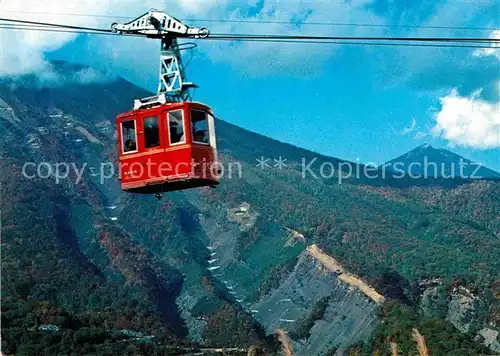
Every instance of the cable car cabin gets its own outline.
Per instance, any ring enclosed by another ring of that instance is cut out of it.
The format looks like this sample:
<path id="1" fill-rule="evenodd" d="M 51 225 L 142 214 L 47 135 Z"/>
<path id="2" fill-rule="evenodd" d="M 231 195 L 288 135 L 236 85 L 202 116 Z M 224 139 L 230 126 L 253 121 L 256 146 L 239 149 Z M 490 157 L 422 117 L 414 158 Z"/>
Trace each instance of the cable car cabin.
<path id="1" fill-rule="evenodd" d="M 193 102 L 164 103 L 159 106 L 136 110 L 117 116 L 117 122 L 120 178 L 122 191 L 158 195 L 164 192 L 206 186 L 217 186 L 220 172 L 217 162 L 216 141 L 213 113 L 210 108 L 202 104 Z"/>

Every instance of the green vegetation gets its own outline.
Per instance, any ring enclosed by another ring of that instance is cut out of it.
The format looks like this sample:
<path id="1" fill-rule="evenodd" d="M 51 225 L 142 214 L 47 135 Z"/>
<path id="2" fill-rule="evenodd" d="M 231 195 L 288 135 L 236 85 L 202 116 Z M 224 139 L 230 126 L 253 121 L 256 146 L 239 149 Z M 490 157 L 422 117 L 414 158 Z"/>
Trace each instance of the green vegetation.
<path id="1" fill-rule="evenodd" d="M 493 232 L 479 220 L 471 221 L 455 214 L 421 202 L 410 196 L 403 190 L 391 188 L 374 188 L 349 185 L 325 185 L 319 180 L 303 179 L 292 170 L 282 173 L 252 170 L 252 174 L 258 177 L 253 185 L 245 181 L 225 180 L 218 189 L 211 191 L 206 197 L 207 203 L 215 205 L 217 209 L 223 209 L 227 206 L 234 206 L 246 200 L 266 221 L 283 226 L 299 226 L 305 233 L 309 243 L 315 242 L 326 252 L 334 256 L 350 271 L 362 276 L 375 285 L 387 270 L 392 270 L 412 284 L 430 276 L 440 276 L 450 281 L 459 276 L 464 278 L 465 285 L 472 290 L 485 291 L 498 277 L 500 261 L 497 257 L 500 250 L 500 242 Z M 269 235 L 265 229 L 260 229 L 261 238 L 256 239 L 255 247 Z M 489 194 L 495 194 L 497 183 L 490 182 L 492 189 Z M 474 192 L 474 185 L 479 183 L 471 183 L 470 191 Z M 265 253 L 267 249 L 260 249 L 258 253 Z M 490 217 L 496 219 L 491 215 L 495 210 L 491 208 Z M 243 169 L 252 169 L 244 164 Z"/>
<path id="2" fill-rule="evenodd" d="M 432 355 L 467 356 L 474 355 L 488 355 L 493 353 L 488 348 L 474 341 L 474 335 L 464 334 L 455 329 L 452 325 L 441 318 L 427 318 L 422 316 L 415 310 L 408 306 L 404 306 L 397 302 L 387 302 L 380 311 L 381 323 L 369 342 L 363 346 L 361 355 L 373 355 L 376 351 L 380 355 L 390 355 L 390 351 L 389 342 L 397 343 L 399 355 L 416 354 L 416 345 L 412 335 L 412 329 L 417 328 L 424 337 L 428 348 Z"/>

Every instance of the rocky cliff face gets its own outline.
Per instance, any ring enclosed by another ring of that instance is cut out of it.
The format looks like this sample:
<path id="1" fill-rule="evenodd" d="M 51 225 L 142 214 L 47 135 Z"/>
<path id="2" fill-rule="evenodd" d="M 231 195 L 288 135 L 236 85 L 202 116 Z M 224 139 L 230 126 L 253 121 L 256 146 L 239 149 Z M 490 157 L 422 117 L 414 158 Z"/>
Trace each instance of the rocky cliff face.
<path id="1" fill-rule="evenodd" d="M 492 329 L 488 327 L 484 327 L 486 328 L 481 329 L 478 334 L 476 340 L 480 341 L 481 342 L 493 351 L 497 353 L 500 353 L 500 344 L 499 331 Z"/>
<path id="2" fill-rule="evenodd" d="M 301 253 L 293 270 L 282 282 L 279 287 L 263 297 L 251 306 L 255 316 L 270 334 L 279 327 L 288 331 L 294 341 L 294 348 L 298 355 L 321 355 L 330 350 L 336 349 L 340 355 L 348 346 L 367 338 L 373 330 L 377 322 L 376 312 L 378 304 L 372 300 L 358 289 L 349 285 L 338 278 L 337 274 L 329 270 L 307 252 Z"/>
<path id="3" fill-rule="evenodd" d="M 263 240 L 256 241 L 242 257 L 237 250 L 242 233 L 248 229 L 246 217 L 253 217 L 259 215 L 250 204 L 243 202 L 243 212 L 241 206 L 231 207 L 221 214 L 209 217 L 202 215 L 200 220 L 209 240 L 210 262 L 208 267 L 215 279 L 222 283 L 233 300 L 260 322 L 268 334 L 274 334 L 278 328 L 286 330 L 293 341 L 294 350 L 299 355 L 322 355 L 335 350 L 340 356 L 352 344 L 365 340 L 371 334 L 377 323 L 376 313 L 380 304 L 384 302 L 384 298 L 360 279 L 344 270 L 341 265 L 314 245 L 306 246 L 306 238 L 296 231 L 284 227 L 275 234 L 266 234 Z M 264 280 L 262 273 L 267 268 L 261 263 L 263 259 L 276 270 L 287 264 L 286 270 L 281 270 L 274 284 L 268 288 L 261 287 Z M 193 194 L 189 194 L 191 203 L 201 205 L 201 201 Z"/>
<path id="4" fill-rule="evenodd" d="M 496 329 L 498 328 L 498 324 L 492 321 L 488 324 L 481 320 L 481 305 L 483 301 L 466 288 L 462 286 L 455 287 L 448 291 L 442 287 L 443 281 L 440 279 L 435 279 L 432 286 L 428 286 L 423 290 L 421 300 L 421 309 L 424 314 L 430 317 L 443 317 L 452 324 L 455 328 L 463 333 L 468 333 L 475 336 L 476 341 L 481 342 L 491 350 L 495 352 L 500 352 L 500 345 L 498 337 L 499 333 Z M 477 325 L 481 325 L 480 329 Z"/>
<path id="5" fill-rule="evenodd" d="M 450 300 L 448 304 L 447 320 L 448 320 L 459 330 L 463 332 L 467 332 L 471 331 L 472 326 L 476 324 L 478 303 L 478 298 L 466 289 L 467 288 L 459 287 L 453 290 L 450 296 Z"/>

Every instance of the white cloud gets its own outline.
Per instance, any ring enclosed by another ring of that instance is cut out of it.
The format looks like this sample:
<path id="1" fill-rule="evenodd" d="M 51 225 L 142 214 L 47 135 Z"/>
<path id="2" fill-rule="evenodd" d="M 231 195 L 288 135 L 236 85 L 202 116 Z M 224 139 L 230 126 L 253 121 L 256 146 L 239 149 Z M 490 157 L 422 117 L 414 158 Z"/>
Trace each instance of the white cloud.
<path id="1" fill-rule="evenodd" d="M 491 43 L 492 48 L 476 49 L 473 53 L 474 56 L 482 57 L 487 56 L 494 56 L 498 58 L 500 61 L 500 43 Z M 490 33 L 490 38 L 495 39 L 499 39 L 500 41 L 500 30 L 495 30 Z"/>
<path id="2" fill-rule="evenodd" d="M 26 0 L 1 0 L 0 5 L 0 12 L 2 16 L 12 19 L 51 23 L 57 23 L 96 28 L 109 28 L 112 22 L 120 22 L 127 21 L 119 16 L 130 15 L 132 19 L 155 7 L 171 9 L 174 13 L 189 14 L 193 11 L 198 11 L 203 8 L 209 9 L 220 2 L 200 2 L 184 0 L 179 0 L 176 4 L 166 0 L 157 1 L 153 0 L 147 0 L 140 2 L 121 2 L 110 0 L 106 1 L 88 0 L 84 1 L 74 0 L 56 0 L 50 1 Z M 0 30 L 1 41 L 0 62 L 0 76 L 13 76 L 30 73 L 37 73 L 46 72 L 51 70 L 46 59 L 47 54 L 60 48 L 76 39 L 78 35 L 73 33 L 61 33 L 37 31 L 5 30 Z M 110 43 L 115 40 L 120 46 L 120 39 L 109 36 L 95 36 L 91 39 L 96 43 Z M 109 60 L 109 54 L 97 47 L 92 56 L 105 60 Z M 75 51 L 75 62 L 84 55 Z M 135 69 L 135 64 L 129 60 L 128 64 L 130 69 Z M 141 47 L 134 46 L 135 53 L 141 52 Z M 123 48 L 118 46 L 115 52 Z M 78 49 L 83 52 L 83 48 Z M 131 45 L 130 41 L 127 47 Z"/>
<path id="3" fill-rule="evenodd" d="M 280 34 L 299 35 L 330 35 L 349 36 L 366 35 L 375 36 L 388 34 L 388 29 L 347 26 L 314 26 L 300 25 L 300 22 L 367 23 L 385 24 L 388 20 L 375 15 L 366 7 L 374 0 L 326 1 L 307 1 L 253 0 L 249 1 L 231 0 L 146 0 L 142 1 L 90 0 L 0 0 L 0 13 L 5 17 L 36 21 L 42 21 L 104 28 L 108 28 L 112 22 L 124 22 L 119 16 L 137 16 L 152 8 L 163 10 L 181 19 L 190 18 L 237 20 L 293 21 L 298 24 L 231 23 L 199 22 L 187 25 L 206 25 L 214 33 Z M 155 81 L 158 63 L 158 44 L 151 40 L 108 36 L 93 36 L 87 40 L 73 42 L 77 35 L 44 32 L 0 30 L 1 41 L 0 64 L 0 76 L 46 71 L 50 69 L 46 61 L 47 54 L 68 44 L 73 46 L 70 60 L 81 63 L 88 63 L 110 72 L 118 73 L 141 85 Z M 222 63 L 247 76 L 284 75 L 298 77 L 309 77 L 319 74 L 327 61 L 345 46 L 300 44 L 208 41 L 197 41 L 199 54 L 194 63 L 207 59 L 217 63 Z M 446 51 L 436 50 L 366 47 L 360 62 L 375 62 L 387 81 L 391 81 L 394 75 L 408 75 L 426 70 L 426 63 L 434 68 L 438 58 L 449 61 Z M 467 23 L 481 7 L 481 3 L 466 11 L 447 2 L 427 25 L 441 25 L 445 14 L 450 17 L 448 23 Z M 410 35 L 440 35 L 426 29 L 425 33 L 400 33 Z M 66 16 L 71 13 L 85 14 L 90 16 Z M 44 14 L 29 14 L 37 11 Z M 425 57 L 415 53 L 426 53 Z M 104 15 L 118 18 L 99 17 Z"/>
<path id="4" fill-rule="evenodd" d="M 468 97 L 461 97 L 454 88 L 449 95 L 441 98 L 441 110 L 434 117 L 436 121 L 436 125 L 432 128 L 433 135 L 441 137 L 448 141 L 453 145 L 458 145 L 481 149 L 500 148 L 500 102 L 494 103 L 490 103 L 481 99 L 480 96 L 481 92 L 477 91 Z"/>
<path id="5" fill-rule="evenodd" d="M 420 140 L 427 137 L 429 134 L 427 132 L 421 131 L 417 131 L 415 134 L 414 138 L 417 140 Z"/>
<path id="6" fill-rule="evenodd" d="M 241 20 L 260 21 L 264 24 L 248 23 L 229 23 L 216 25 L 212 32 L 227 33 L 330 36 L 328 35 L 347 36 L 366 35 L 366 29 L 354 27 L 309 26 L 299 23 L 304 22 L 361 23 L 381 23 L 385 21 L 377 17 L 366 10 L 366 6 L 373 0 L 354 0 L 349 2 L 333 1 L 306 2 L 292 1 L 286 3 L 277 1 L 264 1 L 261 9 L 251 16 L 247 16 L 247 9 L 241 6 L 225 15 L 219 16 L 232 20 Z M 318 73 L 325 61 L 332 57 L 340 47 L 335 45 L 323 44 L 307 44 L 252 42 L 212 42 L 201 44 L 211 59 L 216 62 L 230 63 L 233 68 L 251 76 L 262 76 L 270 73 L 309 77 Z M 298 24 L 264 23 L 267 21 L 293 21 Z"/>
<path id="7" fill-rule="evenodd" d="M 4 17 L 26 20 L 69 24 L 79 26 L 107 28 L 115 20 L 103 16 L 137 16 L 152 8 L 163 10 L 179 18 L 197 18 L 239 20 L 333 22 L 383 22 L 364 7 L 373 0 L 354 0 L 347 2 L 308 2 L 267 0 L 246 2 L 229 0 L 206 1 L 182 0 L 147 0 L 140 2 L 96 1 L 60 0 L 40 1 L 1 0 L 0 11 Z M 313 75 L 318 72 L 324 62 L 333 55 L 338 47 L 329 45 L 283 44 L 246 42 L 197 41 L 199 48 L 211 61 L 226 63 L 245 74 L 258 76 L 270 73 L 292 75 L 300 77 Z M 75 44 L 74 59 L 79 62 L 90 57 L 92 64 L 100 63 L 107 70 L 134 73 L 139 72 L 144 80 L 144 73 L 153 78 L 157 71 L 158 58 L 155 52 L 158 46 L 152 40 L 142 39 L 118 38 L 110 36 L 94 36 L 83 45 Z M 65 33 L 1 30 L 2 48 L 0 55 L 0 76 L 9 76 L 50 70 L 45 55 L 74 41 L 77 35 Z M 333 29 L 337 35 L 356 35 L 360 29 L 355 27 L 341 27 L 246 23 L 242 24 L 210 22 L 206 24 L 213 33 L 284 34 L 301 35 L 308 34 L 323 35 L 332 34 Z M 85 16 L 66 16 L 71 13 L 89 15 Z M 117 18 L 115 22 L 124 22 L 123 18 Z M 82 52 L 92 50 L 91 54 Z M 198 21 L 196 25 L 204 25 Z"/>
<path id="8" fill-rule="evenodd" d="M 95 83 L 105 83 L 114 81 L 118 78 L 113 73 L 100 71 L 95 69 L 86 67 L 64 71 L 60 71 L 53 70 L 51 64 L 47 64 L 45 69 L 34 76 L 27 77 L 21 76 L 15 76 L 11 77 L 5 82 L 14 87 L 28 87 L 45 88 L 58 87 L 70 84 L 78 84 L 87 85 Z"/>
<path id="9" fill-rule="evenodd" d="M 83 84 L 89 84 L 99 82 L 108 82 L 114 80 L 116 76 L 114 76 L 109 73 L 104 73 L 99 71 L 92 68 L 84 68 L 75 72 L 72 79 L 76 82 Z"/>
<path id="10" fill-rule="evenodd" d="M 410 126 L 406 127 L 404 127 L 402 131 L 399 133 L 403 136 L 405 136 L 414 131 L 415 131 L 416 127 L 416 122 L 415 118 L 412 118 L 412 120 Z"/>
<path id="11" fill-rule="evenodd" d="M 44 53 L 58 49 L 66 43 L 73 40 L 77 35 L 68 33 L 40 32 L 36 31 L 13 31 L 1 30 L 2 48 L 0 59 L 0 75 L 5 76 L 16 75 L 39 71 L 45 71 L 49 69 L 44 58 Z M 54 2 L 34 1 L 5 0 L 0 3 L 0 12 L 5 17 L 16 19 L 31 21 L 42 21 L 42 15 L 26 13 L 29 8 L 29 12 L 60 13 L 69 13 L 73 12 L 92 13 L 101 13 L 99 3 L 95 2 L 82 2 L 68 1 L 63 4 Z M 74 26 L 82 25 L 93 26 L 97 25 L 96 20 L 92 18 L 68 18 Z M 43 14 L 43 22 L 61 22 L 61 16 L 55 15 Z"/>
<path id="12" fill-rule="evenodd" d="M 425 130 L 420 130 L 416 120 L 415 118 L 412 118 L 411 121 L 408 126 L 404 127 L 400 132 L 399 130 L 399 135 L 404 136 L 411 136 L 416 140 L 421 140 L 429 136 L 431 130 L 429 126 L 427 125 L 425 126 Z"/>

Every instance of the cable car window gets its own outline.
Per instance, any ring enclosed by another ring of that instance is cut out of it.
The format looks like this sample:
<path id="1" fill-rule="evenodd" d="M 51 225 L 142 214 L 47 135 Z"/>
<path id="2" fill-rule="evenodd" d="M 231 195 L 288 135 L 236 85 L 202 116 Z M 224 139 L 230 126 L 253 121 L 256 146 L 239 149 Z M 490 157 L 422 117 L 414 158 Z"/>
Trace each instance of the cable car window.
<path id="1" fill-rule="evenodd" d="M 121 123 L 122 129 L 122 139 L 123 151 L 124 153 L 129 152 L 137 151 L 137 142 L 136 129 L 135 120 L 128 120 L 130 121 L 125 121 Z"/>
<path id="2" fill-rule="evenodd" d="M 183 110 L 176 110 L 168 113 L 169 129 L 169 135 L 170 145 L 174 144 L 185 143 L 184 126 L 183 114 Z"/>
<path id="3" fill-rule="evenodd" d="M 145 147 L 148 148 L 155 147 L 160 145 L 160 138 L 159 133 L 158 116 L 151 116 L 153 117 L 148 117 L 144 119 L 144 135 Z"/>
<path id="4" fill-rule="evenodd" d="M 206 112 L 198 110 L 191 110 L 191 120 L 192 132 L 193 142 L 207 144 L 209 144 L 208 123 L 207 119 Z"/>

